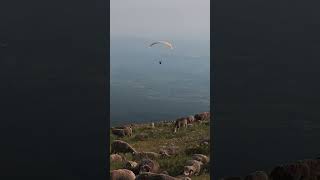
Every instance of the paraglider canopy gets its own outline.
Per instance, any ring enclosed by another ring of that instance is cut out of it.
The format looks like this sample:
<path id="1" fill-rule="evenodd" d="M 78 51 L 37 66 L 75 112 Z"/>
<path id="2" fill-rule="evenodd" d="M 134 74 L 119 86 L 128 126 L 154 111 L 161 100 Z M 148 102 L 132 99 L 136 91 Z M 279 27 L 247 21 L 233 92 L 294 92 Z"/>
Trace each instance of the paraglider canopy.
<path id="1" fill-rule="evenodd" d="M 167 41 L 157 41 L 152 43 L 148 46 L 151 47 L 155 45 L 160 44 L 165 45 L 165 47 L 167 47 L 171 49 L 173 49 L 173 47 L 172 43 L 171 43 Z"/>

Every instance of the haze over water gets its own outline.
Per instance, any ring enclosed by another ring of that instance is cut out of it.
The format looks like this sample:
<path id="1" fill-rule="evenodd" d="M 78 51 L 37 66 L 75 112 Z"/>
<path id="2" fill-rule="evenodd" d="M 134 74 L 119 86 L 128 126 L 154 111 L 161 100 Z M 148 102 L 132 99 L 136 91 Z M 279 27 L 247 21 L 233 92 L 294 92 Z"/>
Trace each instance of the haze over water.
<path id="1" fill-rule="evenodd" d="M 177 40 L 172 43 L 176 46 L 174 50 L 158 47 L 148 48 L 148 43 L 152 43 L 152 40 L 137 38 L 114 38 L 111 42 L 111 49 L 110 53 L 111 59 L 111 96 L 111 100 L 110 105 L 111 111 L 111 126 L 125 123 L 140 122 L 146 122 L 162 120 L 172 120 L 182 116 L 192 115 L 199 112 L 210 110 L 209 104 L 210 100 L 210 58 L 209 41 L 187 41 Z M 159 59 L 163 60 L 161 65 Z"/>
<path id="2" fill-rule="evenodd" d="M 210 91 L 210 68 L 210 0 L 204 0 L 199 1 L 191 0 L 164 0 L 160 1 L 152 0 L 139 0 L 135 1 L 127 0 L 110 0 L 110 34 L 111 40 L 110 45 L 111 95 L 110 109 L 111 117 L 111 125 L 133 122 L 152 121 L 174 119 L 180 116 L 192 115 L 201 111 L 209 111 Z M 175 48 L 174 50 L 158 48 L 147 48 L 150 42 L 165 40 L 172 42 Z M 159 64 L 159 58 L 162 58 L 162 65 Z"/>

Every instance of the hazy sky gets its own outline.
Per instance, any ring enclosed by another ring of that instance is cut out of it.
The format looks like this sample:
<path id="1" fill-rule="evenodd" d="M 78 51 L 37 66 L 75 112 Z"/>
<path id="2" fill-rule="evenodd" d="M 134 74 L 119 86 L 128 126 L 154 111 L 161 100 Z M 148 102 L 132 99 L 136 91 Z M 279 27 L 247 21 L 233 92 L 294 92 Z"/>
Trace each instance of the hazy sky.
<path id="1" fill-rule="evenodd" d="M 124 36 L 141 37 L 157 39 L 210 39 L 210 0 L 111 0 L 110 5 L 111 10 L 110 27 L 111 37 L 120 36 Z"/>

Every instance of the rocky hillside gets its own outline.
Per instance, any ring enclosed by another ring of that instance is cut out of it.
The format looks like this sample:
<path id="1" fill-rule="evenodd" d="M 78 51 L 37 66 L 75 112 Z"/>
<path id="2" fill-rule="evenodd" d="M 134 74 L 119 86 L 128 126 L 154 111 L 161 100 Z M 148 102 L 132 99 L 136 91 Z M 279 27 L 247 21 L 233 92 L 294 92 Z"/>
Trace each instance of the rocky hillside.
<path id="1" fill-rule="evenodd" d="M 210 158 L 210 150 L 209 146 L 210 140 L 210 136 L 209 131 L 210 127 L 209 114 L 201 116 L 194 115 L 190 120 L 190 116 L 172 121 L 164 121 L 156 123 L 138 124 L 125 125 L 121 127 L 115 127 L 110 130 L 110 153 L 112 149 L 111 147 L 115 140 L 120 140 L 126 143 L 130 146 L 137 152 L 148 152 L 153 155 L 152 158 L 148 157 L 157 163 L 160 167 L 158 174 L 166 174 L 172 177 L 181 178 L 188 177 L 195 180 L 200 179 L 210 179 L 209 172 L 209 163 L 205 163 L 201 165 L 201 170 L 199 174 L 193 174 L 183 175 L 187 161 L 194 159 L 193 154 L 201 154 Z M 137 155 L 132 155 L 135 153 L 117 153 L 122 156 L 122 159 L 110 159 L 110 170 L 129 168 L 125 165 L 130 161 L 136 162 L 138 165 L 141 160 L 137 158 Z M 122 133 L 121 129 L 126 129 Z"/>

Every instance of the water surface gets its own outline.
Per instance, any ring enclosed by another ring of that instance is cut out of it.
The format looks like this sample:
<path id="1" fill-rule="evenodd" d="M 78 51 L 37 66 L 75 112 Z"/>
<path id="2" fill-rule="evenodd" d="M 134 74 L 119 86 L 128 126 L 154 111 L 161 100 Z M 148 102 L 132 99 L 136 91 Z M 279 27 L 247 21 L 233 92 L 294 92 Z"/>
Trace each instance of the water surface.
<path id="1" fill-rule="evenodd" d="M 160 47 L 148 48 L 148 43 L 153 40 L 137 39 L 127 39 L 123 38 L 119 39 L 116 38 L 111 41 L 111 77 L 110 81 L 111 85 L 111 99 L 110 103 L 111 113 L 111 125 L 135 122 L 157 121 L 162 120 L 174 119 L 181 116 L 191 115 L 203 111 L 209 111 L 210 91 L 210 69 L 209 42 L 195 41 L 174 41 L 175 49 L 171 50 Z M 157 61 L 162 60 L 162 65 Z"/>

